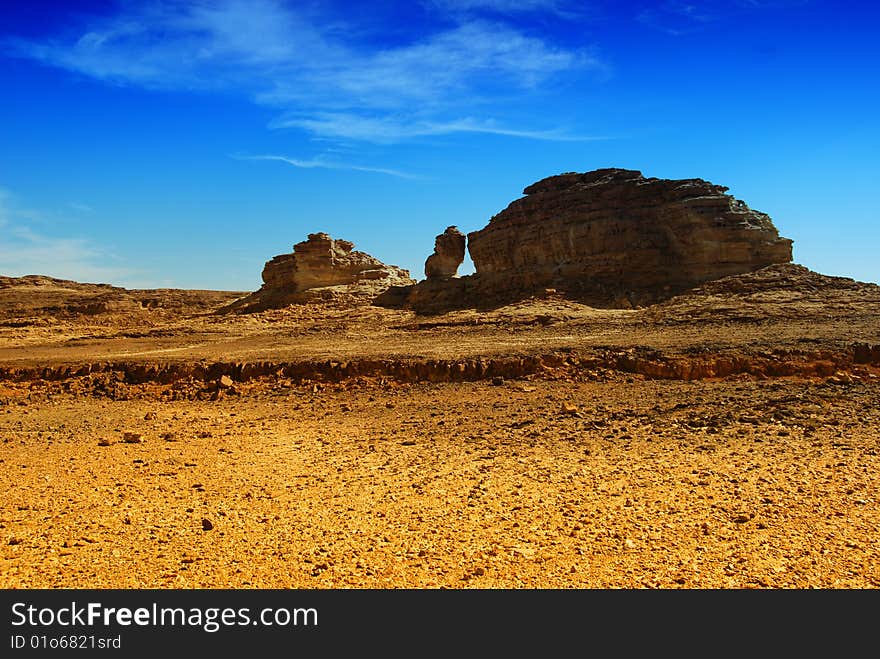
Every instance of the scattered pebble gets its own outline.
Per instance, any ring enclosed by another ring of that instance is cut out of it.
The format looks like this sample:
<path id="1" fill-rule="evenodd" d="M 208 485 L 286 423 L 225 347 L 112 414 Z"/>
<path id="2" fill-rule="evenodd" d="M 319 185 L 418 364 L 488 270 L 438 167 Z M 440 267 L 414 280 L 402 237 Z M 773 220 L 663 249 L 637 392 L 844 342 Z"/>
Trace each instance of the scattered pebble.
<path id="1" fill-rule="evenodd" d="M 579 409 L 575 406 L 567 403 L 563 403 L 559 412 L 564 415 L 576 416 L 580 416 Z"/>

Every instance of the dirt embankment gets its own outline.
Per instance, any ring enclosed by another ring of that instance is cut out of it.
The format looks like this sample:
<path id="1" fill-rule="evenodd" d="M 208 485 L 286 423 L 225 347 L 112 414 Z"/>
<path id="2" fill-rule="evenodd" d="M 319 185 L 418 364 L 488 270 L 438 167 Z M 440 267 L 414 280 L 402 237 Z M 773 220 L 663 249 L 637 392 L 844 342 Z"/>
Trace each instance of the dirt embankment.
<path id="1" fill-rule="evenodd" d="M 498 378 L 520 378 L 530 376 L 565 377 L 582 376 L 588 379 L 597 379 L 603 371 L 609 370 L 641 375 L 649 379 L 693 380 L 743 375 L 759 377 L 829 377 L 839 373 L 857 377 L 876 377 L 880 363 L 880 346 L 859 343 L 840 350 L 779 350 L 750 353 L 714 353 L 697 348 L 686 354 L 665 354 L 656 350 L 636 348 L 612 349 L 586 353 L 573 350 L 563 350 L 541 355 L 461 359 L 370 359 L 279 362 L 274 361 L 193 363 L 183 362 L 105 362 L 39 367 L 0 367 L 0 380 L 23 382 L 37 380 L 57 381 L 75 378 L 91 378 L 98 381 L 107 376 L 126 384 L 156 383 L 167 384 L 183 380 L 212 382 L 226 376 L 238 382 L 271 376 L 298 381 L 337 382 L 356 377 L 388 378 L 403 382 L 459 382 Z"/>

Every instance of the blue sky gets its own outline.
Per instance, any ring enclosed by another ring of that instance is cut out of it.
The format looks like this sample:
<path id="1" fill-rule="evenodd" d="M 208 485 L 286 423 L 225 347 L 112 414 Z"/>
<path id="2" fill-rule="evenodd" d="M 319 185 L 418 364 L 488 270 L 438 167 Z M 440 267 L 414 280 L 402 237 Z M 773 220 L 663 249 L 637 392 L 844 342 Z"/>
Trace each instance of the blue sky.
<path id="1" fill-rule="evenodd" d="M 708 179 L 772 218 L 782 235 L 794 239 L 794 260 L 820 272 L 880 283 L 880 165 L 880 51 L 875 3 L 808 0 L 731 0 L 638 2 L 546 0 L 432 0 L 352 2 L 287 2 L 280 0 L 21 2 L 1 0 L 0 22 L 0 275 L 40 274 L 126 286 L 255 290 L 265 261 L 319 230 L 354 242 L 356 247 L 420 277 L 435 236 L 451 224 L 466 232 L 481 228 L 531 183 L 552 174 L 606 167 L 637 169 L 648 177 Z"/>

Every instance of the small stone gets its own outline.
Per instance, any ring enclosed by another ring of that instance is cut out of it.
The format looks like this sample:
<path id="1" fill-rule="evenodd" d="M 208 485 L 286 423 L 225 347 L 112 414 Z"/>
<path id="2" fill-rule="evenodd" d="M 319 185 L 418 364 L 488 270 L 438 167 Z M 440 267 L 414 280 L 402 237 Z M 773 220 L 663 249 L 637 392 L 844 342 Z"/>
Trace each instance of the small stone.
<path id="1" fill-rule="evenodd" d="M 126 431 L 123 435 L 123 441 L 126 443 L 143 443 L 142 434 L 133 432 Z"/>
<path id="2" fill-rule="evenodd" d="M 563 403 L 560 410 L 561 414 L 573 416 L 580 416 L 578 409 L 576 406 L 567 403 Z"/>
<path id="3" fill-rule="evenodd" d="M 112 445 L 113 442 L 105 438 L 98 440 L 98 446 L 108 446 Z"/>
<path id="4" fill-rule="evenodd" d="M 497 376 L 492 378 L 491 382 L 493 386 L 500 386 L 504 385 L 504 378 L 499 376 Z"/>
<path id="5" fill-rule="evenodd" d="M 207 518 L 203 518 L 201 522 L 203 530 L 205 531 L 209 531 L 213 529 L 214 527 L 213 523 L 208 519 Z"/>
<path id="6" fill-rule="evenodd" d="M 157 419 L 157 415 L 156 413 L 151 411 L 152 412 L 147 412 L 144 417 L 144 420 L 153 420 Z"/>
<path id="7" fill-rule="evenodd" d="M 233 380 L 227 375 L 222 375 L 217 382 L 218 386 L 222 388 L 228 388 L 233 386 Z"/>

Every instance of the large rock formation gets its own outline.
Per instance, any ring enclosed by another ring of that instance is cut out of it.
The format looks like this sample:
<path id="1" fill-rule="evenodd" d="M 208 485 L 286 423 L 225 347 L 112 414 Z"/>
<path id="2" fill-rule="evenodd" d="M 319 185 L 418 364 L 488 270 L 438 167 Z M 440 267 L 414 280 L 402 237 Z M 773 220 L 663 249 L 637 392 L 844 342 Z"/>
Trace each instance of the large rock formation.
<path id="1" fill-rule="evenodd" d="M 449 226 L 444 232 L 435 238 L 434 253 L 429 256 L 425 263 L 425 274 L 428 279 L 439 278 L 450 278 L 456 276 L 458 268 L 464 260 L 466 244 L 466 236 L 454 226 Z"/>
<path id="2" fill-rule="evenodd" d="M 284 306 L 291 303 L 341 299 L 347 302 L 369 301 L 392 287 L 402 287 L 415 283 L 408 271 L 393 265 L 387 265 L 368 254 L 353 250 L 353 243 L 345 240 L 334 239 L 324 232 L 308 234 L 308 239 L 293 246 L 293 252 L 276 256 L 266 263 L 262 272 L 263 285 L 260 290 L 234 304 L 227 310 L 238 311 L 250 311 Z"/>
<path id="3" fill-rule="evenodd" d="M 724 193 L 729 189 L 700 179 L 670 180 L 643 177 L 638 170 L 603 169 L 587 173 L 552 176 L 524 189 L 525 197 L 513 202 L 483 229 L 469 234 L 469 250 L 478 274 L 516 280 L 524 286 L 561 284 L 570 287 L 652 299 L 708 281 L 791 260 L 791 240 L 780 238 L 769 216 Z"/>
<path id="4" fill-rule="evenodd" d="M 491 306 L 552 287 L 595 306 L 626 307 L 655 302 L 707 281 L 790 261 L 792 240 L 781 238 L 768 215 L 750 209 L 746 204 L 724 193 L 729 189 L 700 179 L 670 180 L 644 177 L 638 170 L 602 169 L 586 173 L 568 173 L 546 178 L 526 188 L 523 196 L 493 217 L 485 228 L 468 234 L 468 248 L 477 274 L 449 283 L 448 290 L 436 282 L 423 282 L 410 291 L 408 305 L 418 311 L 437 311 L 450 306 Z"/>

